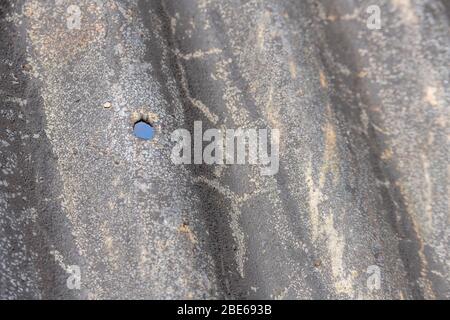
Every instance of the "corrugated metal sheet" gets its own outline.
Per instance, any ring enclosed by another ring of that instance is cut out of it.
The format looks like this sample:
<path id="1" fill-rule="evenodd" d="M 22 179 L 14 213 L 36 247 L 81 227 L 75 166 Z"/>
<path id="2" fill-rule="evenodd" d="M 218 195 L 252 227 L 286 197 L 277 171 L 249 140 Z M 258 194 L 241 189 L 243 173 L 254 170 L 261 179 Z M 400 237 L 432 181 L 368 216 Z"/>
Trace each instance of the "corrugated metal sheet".
<path id="1" fill-rule="evenodd" d="M 257 0 L 73 1 L 1 1 L 0 10 L 0 298 L 164 298 L 373 299 L 450 298 L 449 270 L 448 147 L 450 37 L 448 0 Z M 174 165 L 170 157 L 174 143 L 170 138 L 171 132 L 182 127 L 192 132 L 195 120 L 206 128 L 279 128 L 279 173 L 263 177 L 259 165 Z M 157 137 L 149 142 L 134 138 L 131 125 L 142 114 L 152 119 Z M 367 27 L 371 4 L 380 8 L 381 30 Z M 66 285 L 72 266 L 80 267 L 81 280 L 79 290 Z M 370 283 L 380 273 L 380 287 Z"/>

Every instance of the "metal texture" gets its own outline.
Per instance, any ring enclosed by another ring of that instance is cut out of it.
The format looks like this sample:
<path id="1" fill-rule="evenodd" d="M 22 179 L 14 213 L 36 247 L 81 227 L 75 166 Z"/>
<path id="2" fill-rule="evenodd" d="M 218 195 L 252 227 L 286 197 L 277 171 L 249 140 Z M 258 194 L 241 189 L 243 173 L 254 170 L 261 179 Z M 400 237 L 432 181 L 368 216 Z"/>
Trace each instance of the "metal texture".
<path id="1" fill-rule="evenodd" d="M 448 0 L 252 0 L 76 1 L 0 0 L 0 299 L 12 299 L 257 298 L 280 299 L 450 299 L 450 240 L 448 198 L 448 147 L 450 36 Z M 200 120 L 206 128 L 279 128 L 279 173 L 262 177 L 258 165 L 174 165 L 171 161 L 171 132 L 181 127 L 193 131 L 193 122 Z M 141 114 L 153 120 L 156 138 L 148 142 L 133 137 L 133 123 Z M 381 30 L 367 28 L 368 6 L 377 4 L 381 10 Z M 69 266 L 80 266 L 81 289 L 70 289 L 67 284 Z M 367 282 L 371 265 L 380 269 L 381 288 L 369 288 Z"/>

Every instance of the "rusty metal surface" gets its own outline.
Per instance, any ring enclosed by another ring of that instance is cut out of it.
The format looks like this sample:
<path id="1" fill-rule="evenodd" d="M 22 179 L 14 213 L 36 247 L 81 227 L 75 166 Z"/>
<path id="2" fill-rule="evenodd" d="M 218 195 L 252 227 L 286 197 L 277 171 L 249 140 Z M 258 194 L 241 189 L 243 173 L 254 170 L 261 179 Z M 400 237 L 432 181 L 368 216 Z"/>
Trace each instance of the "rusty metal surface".
<path id="1" fill-rule="evenodd" d="M 450 237 L 448 201 L 448 147 L 450 36 L 448 0 L 254 0 L 75 1 L 0 1 L 0 299 L 130 299 L 229 298 L 304 299 L 450 299 Z M 169 134 L 180 127 L 191 131 L 197 119 L 207 128 L 279 128 L 279 173 L 263 177 L 257 165 L 173 165 L 170 156 L 173 145 Z M 154 119 L 156 138 L 150 142 L 134 139 L 131 126 L 140 112 Z M 367 6 L 378 5 L 381 9 L 381 30 L 367 28 Z M 69 266 L 80 266 L 81 288 L 69 289 L 67 282 Z M 368 270 L 372 265 L 380 269 L 381 288 L 368 288 Z M 78 26 L 73 14 L 81 16 Z"/>

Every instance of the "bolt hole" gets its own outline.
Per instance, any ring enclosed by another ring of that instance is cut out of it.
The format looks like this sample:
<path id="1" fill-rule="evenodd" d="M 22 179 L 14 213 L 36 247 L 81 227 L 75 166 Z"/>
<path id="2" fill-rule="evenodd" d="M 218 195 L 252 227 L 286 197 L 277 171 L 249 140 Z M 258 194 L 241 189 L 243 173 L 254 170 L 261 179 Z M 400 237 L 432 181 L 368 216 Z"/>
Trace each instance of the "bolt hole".
<path id="1" fill-rule="evenodd" d="M 150 140 L 154 138 L 155 132 L 155 130 L 153 126 L 149 123 L 143 120 L 138 120 L 140 121 L 135 122 L 133 128 L 133 132 L 136 137 L 140 139 L 146 140 Z"/>

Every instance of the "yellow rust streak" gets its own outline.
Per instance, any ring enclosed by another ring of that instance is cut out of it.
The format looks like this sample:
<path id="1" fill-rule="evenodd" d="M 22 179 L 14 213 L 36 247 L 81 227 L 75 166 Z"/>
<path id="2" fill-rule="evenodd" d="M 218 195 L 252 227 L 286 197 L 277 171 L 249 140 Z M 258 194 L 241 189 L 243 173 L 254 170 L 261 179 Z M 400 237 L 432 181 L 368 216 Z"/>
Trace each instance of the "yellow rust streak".
<path id="1" fill-rule="evenodd" d="M 191 242 L 192 244 L 196 244 L 198 242 L 196 237 L 195 235 L 187 223 L 183 223 L 178 229 L 179 232 L 182 233 L 186 234 L 188 238 Z"/>
<path id="2" fill-rule="evenodd" d="M 320 171 L 320 175 L 319 184 L 321 190 L 325 184 L 327 174 L 332 171 L 333 175 L 333 179 L 334 183 L 339 177 L 339 174 L 337 158 L 338 157 L 336 145 L 336 132 L 334 124 L 328 120 L 324 127 L 325 145 L 325 149 L 323 159 L 323 163 Z M 331 116 L 331 108 L 328 104 L 327 109 L 328 116 Z"/>
<path id="3" fill-rule="evenodd" d="M 335 226 L 335 216 L 331 210 L 325 213 L 320 211 L 319 206 L 324 198 L 324 189 L 327 176 L 330 171 L 333 175 L 333 185 L 339 177 L 337 142 L 337 135 L 335 126 L 329 119 L 323 127 L 324 139 L 324 149 L 323 160 L 319 175 L 318 183 L 315 183 L 312 170 L 313 166 L 313 159 L 310 160 L 305 172 L 306 180 L 306 184 L 308 188 L 311 231 L 312 238 L 315 243 L 319 239 L 326 243 L 326 251 L 329 261 L 331 274 L 335 291 L 340 294 L 345 294 L 351 297 L 355 296 L 352 274 L 347 273 L 344 260 L 345 244 L 344 236 Z M 331 108 L 328 104 L 327 109 L 328 119 L 332 116 Z"/>
<path id="4" fill-rule="evenodd" d="M 265 11 L 257 26 L 256 37 L 257 35 L 256 42 L 257 40 L 257 45 L 256 47 L 260 50 L 262 50 L 264 46 L 265 38 L 264 34 L 265 32 L 267 22 L 270 17 L 270 13 L 269 11 Z"/>
<path id="5" fill-rule="evenodd" d="M 329 88 L 328 87 L 328 83 L 325 73 L 321 70 L 319 74 L 319 78 L 321 87 L 325 89 Z"/>

